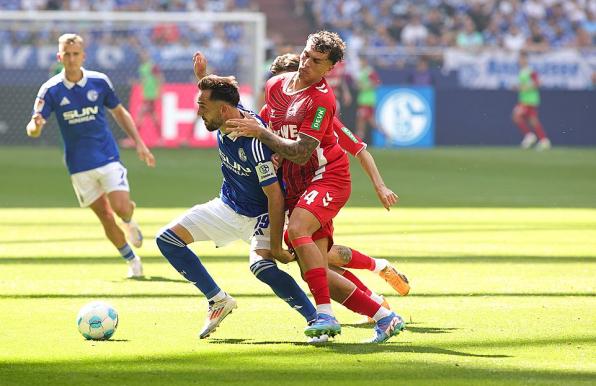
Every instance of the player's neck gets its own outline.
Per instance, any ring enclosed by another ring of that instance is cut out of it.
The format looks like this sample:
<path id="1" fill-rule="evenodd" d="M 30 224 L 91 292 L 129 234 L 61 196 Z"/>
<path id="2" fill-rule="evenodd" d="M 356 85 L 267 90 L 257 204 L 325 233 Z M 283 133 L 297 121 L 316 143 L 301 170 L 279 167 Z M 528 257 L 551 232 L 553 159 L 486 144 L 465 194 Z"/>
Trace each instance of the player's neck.
<path id="1" fill-rule="evenodd" d="M 65 77 L 69 82 L 76 83 L 80 81 L 83 77 L 83 73 L 81 69 L 80 68 L 78 69 L 70 72 L 65 70 Z"/>
<path id="2" fill-rule="evenodd" d="M 321 79 L 321 78 L 313 80 L 309 79 L 305 79 L 301 78 L 298 72 L 297 72 L 293 79 L 290 83 L 289 91 L 293 91 L 292 92 L 304 89 L 314 84 L 318 83 Z"/>

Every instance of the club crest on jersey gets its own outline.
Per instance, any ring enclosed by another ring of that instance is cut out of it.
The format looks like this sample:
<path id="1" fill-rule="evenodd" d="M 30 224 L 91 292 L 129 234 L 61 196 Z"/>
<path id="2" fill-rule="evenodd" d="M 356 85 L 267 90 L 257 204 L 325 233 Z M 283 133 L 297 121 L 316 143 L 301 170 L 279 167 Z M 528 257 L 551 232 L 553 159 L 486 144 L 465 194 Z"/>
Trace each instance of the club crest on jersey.
<path id="1" fill-rule="evenodd" d="M 315 130 L 320 130 L 321 125 L 323 120 L 326 113 L 326 108 L 320 106 L 320 107 L 317 108 L 313 121 L 311 125 L 311 128 Z"/>
<path id="2" fill-rule="evenodd" d="M 95 102 L 98 98 L 98 92 L 95 90 L 89 90 L 87 93 L 87 99 L 92 102 Z"/>
<path id="3" fill-rule="evenodd" d="M 247 160 L 247 157 L 243 148 L 240 148 L 238 151 L 238 155 L 240 159 L 244 162 L 248 161 Z"/>

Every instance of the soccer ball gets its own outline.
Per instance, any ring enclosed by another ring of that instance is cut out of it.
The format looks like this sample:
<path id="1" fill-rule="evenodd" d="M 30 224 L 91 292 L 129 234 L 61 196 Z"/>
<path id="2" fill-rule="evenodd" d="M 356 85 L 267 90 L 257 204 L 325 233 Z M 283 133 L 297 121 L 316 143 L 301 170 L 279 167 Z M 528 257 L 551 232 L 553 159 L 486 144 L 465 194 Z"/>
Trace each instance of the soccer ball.
<path id="1" fill-rule="evenodd" d="M 118 313 L 112 306 L 107 303 L 99 301 L 94 301 L 83 306 L 79 312 L 77 318 L 77 326 L 80 333 L 88 340 L 107 340 L 112 337 L 118 325 Z"/>

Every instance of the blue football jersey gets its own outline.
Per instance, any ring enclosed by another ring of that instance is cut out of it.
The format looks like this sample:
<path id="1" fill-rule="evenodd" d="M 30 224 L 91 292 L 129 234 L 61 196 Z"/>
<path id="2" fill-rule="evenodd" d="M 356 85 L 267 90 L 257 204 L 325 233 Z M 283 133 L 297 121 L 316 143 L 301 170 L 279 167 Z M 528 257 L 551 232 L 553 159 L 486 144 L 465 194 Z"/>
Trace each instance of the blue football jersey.
<path id="1" fill-rule="evenodd" d="M 221 163 L 221 168 L 224 178 L 220 194 L 221 199 L 237 213 L 250 217 L 255 217 L 268 212 L 267 197 L 263 192 L 262 188 L 278 181 L 271 158 L 273 153 L 270 149 L 255 138 L 237 137 L 232 138 L 218 130 L 217 135 L 218 146 Z M 262 124 L 262 120 L 255 114 L 239 106 L 239 110 L 256 118 Z"/>
<path id="2" fill-rule="evenodd" d="M 34 105 L 33 113 L 40 113 L 46 120 L 54 111 L 59 125 L 64 145 L 66 166 L 71 174 L 93 169 L 115 161 L 119 161 L 119 154 L 117 145 L 109 128 L 105 113 L 105 107 L 112 109 L 118 106 L 120 102 L 108 77 L 102 73 L 82 69 L 83 77 L 79 82 L 73 83 L 67 80 L 63 71 L 50 79 L 41 86 Z"/>

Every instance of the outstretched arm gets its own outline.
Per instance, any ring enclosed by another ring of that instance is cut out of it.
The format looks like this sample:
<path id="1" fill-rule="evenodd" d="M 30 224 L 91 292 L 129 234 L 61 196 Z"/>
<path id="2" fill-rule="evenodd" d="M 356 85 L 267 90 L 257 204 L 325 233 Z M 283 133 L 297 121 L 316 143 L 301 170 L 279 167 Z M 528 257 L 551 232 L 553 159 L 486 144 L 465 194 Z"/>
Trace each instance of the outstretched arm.
<path id="1" fill-rule="evenodd" d="M 109 109 L 117 123 L 126 133 L 129 137 L 135 141 L 136 149 L 139 159 L 146 163 L 149 167 L 155 167 L 155 158 L 142 139 L 139 134 L 135 123 L 127 109 L 120 104 L 113 109 Z"/>
<path id="2" fill-rule="evenodd" d="M 32 117 L 29 123 L 27 124 L 26 129 L 27 134 L 29 137 L 36 138 L 40 136 L 43 128 L 46 122 L 46 121 L 42 116 L 41 114 L 37 113 L 32 116 Z"/>
<path id="3" fill-rule="evenodd" d="M 205 56 L 199 51 L 197 51 L 193 56 L 193 68 L 196 79 L 199 81 L 204 77 L 207 75 L 207 70 L 206 72 L 207 64 L 207 60 Z"/>
<path id="4" fill-rule="evenodd" d="M 358 158 L 362 167 L 369 177 L 375 189 L 377 196 L 384 207 L 389 211 L 391 206 L 395 204 L 399 201 L 399 197 L 390 189 L 386 187 L 374 160 L 371 154 L 364 148 L 356 157 Z"/>
<path id="5" fill-rule="evenodd" d="M 307 163 L 313 152 L 319 144 L 319 141 L 309 136 L 298 134 L 298 140 L 292 140 L 280 137 L 263 127 L 256 121 L 250 118 L 245 118 L 241 119 L 231 119 L 226 121 L 226 125 L 229 130 L 239 136 L 251 137 L 256 138 L 283 158 L 298 164 L 303 165 Z"/>

